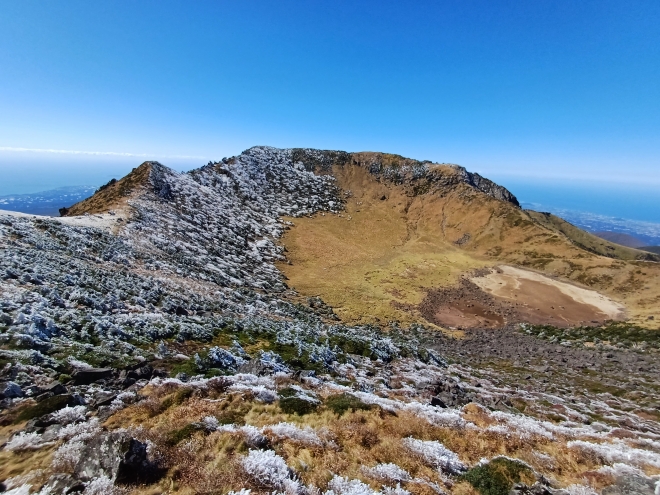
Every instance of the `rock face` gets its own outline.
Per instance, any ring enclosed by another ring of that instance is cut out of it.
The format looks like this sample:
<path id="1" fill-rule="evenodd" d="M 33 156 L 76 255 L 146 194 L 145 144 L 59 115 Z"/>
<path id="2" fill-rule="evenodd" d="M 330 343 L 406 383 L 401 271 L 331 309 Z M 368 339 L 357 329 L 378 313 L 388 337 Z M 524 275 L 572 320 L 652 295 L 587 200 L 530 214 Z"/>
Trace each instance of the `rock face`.
<path id="1" fill-rule="evenodd" d="M 311 149 L 293 149 L 292 154 L 293 160 L 302 162 L 306 169 L 330 173 L 333 166 L 357 165 L 368 169 L 370 173 L 384 180 L 394 182 L 398 184 L 410 183 L 415 194 L 427 192 L 432 186 L 450 187 L 463 183 L 496 199 L 507 202 L 519 207 L 519 203 L 516 197 L 507 189 L 476 173 L 469 172 L 463 167 L 456 165 L 440 165 L 427 161 L 421 161 L 407 158 L 397 155 L 378 153 L 348 153 L 340 151 L 317 150 Z"/>
<path id="2" fill-rule="evenodd" d="M 153 467 L 147 458 L 147 446 L 125 433 L 114 432 L 92 439 L 86 444 L 74 469 L 74 476 L 83 481 L 87 481 L 104 476 L 117 483 L 131 483 L 148 477 L 149 473 L 153 471 Z"/>

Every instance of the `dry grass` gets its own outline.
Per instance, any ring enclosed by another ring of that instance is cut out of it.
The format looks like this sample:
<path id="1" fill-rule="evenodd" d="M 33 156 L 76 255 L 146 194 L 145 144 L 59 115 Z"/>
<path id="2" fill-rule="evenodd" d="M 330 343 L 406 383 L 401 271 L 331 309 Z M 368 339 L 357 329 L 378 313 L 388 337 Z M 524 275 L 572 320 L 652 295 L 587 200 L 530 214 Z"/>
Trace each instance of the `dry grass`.
<path id="1" fill-rule="evenodd" d="M 268 436 L 272 447 L 297 473 L 302 482 L 324 489 L 334 474 L 359 479 L 379 490 L 382 481 L 368 477 L 362 468 L 382 463 L 395 463 L 415 477 L 444 486 L 442 478 L 436 470 L 424 463 L 423 459 L 406 448 L 402 440 L 410 436 L 422 440 L 437 440 L 456 453 L 465 464 L 473 465 L 481 459 L 504 455 L 520 459 L 540 473 L 565 485 L 584 481 L 585 477 L 596 486 L 606 485 L 609 481 L 594 472 L 603 464 L 591 454 L 566 447 L 567 439 L 549 440 L 545 437 L 521 438 L 515 434 L 503 435 L 482 429 L 495 423 L 488 410 L 471 403 L 463 409 L 463 418 L 472 422 L 480 428 L 454 428 L 435 426 L 423 419 L 407 412 L 392 414 L 377 408 L 366 411 L 347 412 L 341 417 L 326 409 L 302 416 L 284 414 L 277 405 L 254 402 L 247 396 L 234 393 L 214 398 L 191 396 L 178 405 L 168 408 L 145 422 L 146 403 L 137 404 L 115 414 L 106 425 L 113 427 L 143 424 L 143 434 L 157 445 L 170 469 L 157 485 L 174 493 L 225 493 L 230 489 L 249 487 L 259 493 L 269 491 L 257 485 L 243 472 L 239 460 L 250 449 L 240 433 L 207 433 L 199 431 L 176 445 L 167 444 L 168 434 L 208 415 L 237 419 L 236 423 L 244 423 L 259 427 L 286 421 L 313 428 L 327 443 L 322 446 L 312 446 L 293 440 Z M 475 493 L 468 484 L 459 483 L 445 488 L 453 493 L 470 494 Z M 147 401 L 166 400 L 176 395 L 178 390 L 169 390 L 167 394 L 156 390 Z M 427 485 L 407 482 L 406 489 L 416 494 L 430 493 Z M 138 490 L 134 493 L 156 493 Z"/>
<path id="2" fill-rule="evenodd" d="M 242 469 L 241 460 L 251 447 L 241 432 L 211 432 L 189 427 L 207 416 L 215 416 L 222 423 L 246 424 L 261 427 L 283 422 L 295 423 L 300 427 L 311 427 L 324 442 L 321 446 L 287 438 L 281 438 L 264 431 L 270 447 L 293 468 L 302 482 L 324 490 L 334 474 L 361 480 L 379 490 L 383 481 L 369 477 L 363 468 L 392 462 L 420 481 L 404 483 L 406 489 L 415 494 L 433 494 L 427 483 L 435 483 L 454 494 L 474 495 L 474 489 L 466 483 L 451 483 L 433 467 L 405 446 L 404 439 L 411 437 L 421 440 L 438 441 L 457 454 L 464 464 L 472 466 L 482 459 L 503 455 L 522 460 L 539 473 L 563 485 L 588 482 L 596 488 L 611 484 L 610 477 L 597 472 L 603 462 L 593 453 L 567 447 L 568 438 L 522 437 L 515 434 L 504 434 L 485 430 L 497 422 L 488 410 L 476 404 L 469 404 L 462 409 L 462 415 L 473 427 L 448 427 L 435 425 L 409 412 L 390 413 L 378 408 L 348 412 L 339 416 L 323 405 L 315 412 L 303 416 L 284 414 L 277 404 L 265 404 L 254 401 L 250 394 L 222 391 L 221 385 L 211 390 L 194 390 L 184 385 L 169 384 L 161 387 L 148 386 L 144 391 L 145 399 L 114 414 L 105 424 L 108 429 L 131 428 L 140 440 L 149 440 L 155 447 L 155 456 L 166 470 L 165 475 L 153 485 L 133 488 L 133 493 L 146 495 L 166 492 L 174 494 L 218 494 L 249 487 L 256 493 L 269 493 L 273 488 L 261 486 Z M 46 477 L 55 446 L 28 453 L 0 452 L 0 475 L 2 479 L 41 469 Z M 185 432 L 173 442 L 172 437 L 178 432 Z"/>
<path id="3" fill-rule="evenodd" d="M 127 202 L 130 197 L 138 192 L 147 182 L 151 171 L 151 165 L 146 161 L 126 176 L 115 183 L 96 193 L 91 197 L 77 203 L 69 208 L 66 216 L 78 216 L 87 213 L 91 214 L 106 213 L 110 210 L 122 210 L 126 208 Z"/>

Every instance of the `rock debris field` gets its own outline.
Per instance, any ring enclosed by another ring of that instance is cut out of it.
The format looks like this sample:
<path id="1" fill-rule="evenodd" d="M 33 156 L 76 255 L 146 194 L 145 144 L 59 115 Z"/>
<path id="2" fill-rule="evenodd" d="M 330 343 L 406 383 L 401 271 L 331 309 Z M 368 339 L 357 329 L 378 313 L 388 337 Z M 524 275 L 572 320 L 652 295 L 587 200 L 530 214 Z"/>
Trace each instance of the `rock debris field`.
<path id="1" fill-rule="evenodd" d="M 337 157 L 329 152 L 259 147 L 181 175 L 155 162 L 145 163 L 148 180 L 130 192 L 124 209 L 62 220 L 0 212 L 0 488 L 11 494 L 212 493 L 360 494 L 495 493 L 572 494 L 659 493 L 660 441 L 657 353 L 653 349 L 558 343 L 525 326 L 505 326 L 507 308 L 484 309 L 485 326 L 504 329 L 471 329 L 451 338 L 418 324 L 402 329 L 393 321 L 388 328 L 343 325 L 320 298 L 305 299 L 291 290 L 273 262 L 287 259 L 278 239 L 290 224 L 282 218 L 341 213 L 343 196 L 331 174 L 316 173 L 319 166 Z M 429 297 L 440 300 L 454 295 L 440 292 Z"/>

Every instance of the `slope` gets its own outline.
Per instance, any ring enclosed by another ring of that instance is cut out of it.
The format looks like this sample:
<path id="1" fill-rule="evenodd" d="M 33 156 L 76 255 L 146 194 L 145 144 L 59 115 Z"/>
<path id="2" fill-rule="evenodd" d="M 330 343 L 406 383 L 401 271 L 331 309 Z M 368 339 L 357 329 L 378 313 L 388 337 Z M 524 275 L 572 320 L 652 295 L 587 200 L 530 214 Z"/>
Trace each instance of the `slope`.
<path id="1" fill-rule="evenodd" d="M 649 255 L 643 251 L 628 246 L 622 243 L 616 243 L 613 239 L 609 239 L 603 236 L 591 234 L 550 213 L 532 211 L 527 209 L 527 213 L 536 221 L 540 224 L 564 235 L 576 245 L 588 251 L 604 256 L 626 260 L 637 260 L 660 261 L 660 257 Z"/>
<path id="2" fill-rule="evenodd" d="M 140 191 L 148 185 L 152 174 L 152 170 L 155 165 L 161 165 L 156 162 L 144 162 L 138 167 L 134 169 L 127 175 L 119 180 L 114 180 L 103 186 L 90 197 L 79 202 L 67 208 L 61 209 L 62 216 L 78 216 L 86 214 L 93 214 L 106 213 L 110 210 L 114 210 L 118 209 L 123 210 L 126 206 L 129 199 L 140 193 Z"/>
<path id="3" fill-rule="evenodd" d="M 309 160 L 301 149 L 296 157 L 309 169 L 334 176 L 343 192 L 346 210 L 339 214 L 296 219 L 294 227 L 285 233 L 282 242 L 286 249 L 288 262 L 278 265 L 288 278 L 290 285 L 303 294 L 324 298 L 346 321 L 384 325 L 393 320 L 404 324 L 420 321 L 436 323 L 442 326 L 501 325 L 517 321 L 529 321 L 531 300 L 524 303 L 496 300 L 470 283 L 475 273 L 484 275 L 502 263 L 515 265 L 594 291 L 594 301 L 601 292 L 615 303 L 624 304 L 630 318 L 645 325 L 660 295 L 660 288 L 656 277 L 659 273 L 656 263 L 625 262 L 586 251 L 566 236 L 590 235 L 562 224 L 564 231 L 537 220 L 538 214 L 521 210 L 511 193 L 488 181 L 487 187 L 478 188 L 455 166 L 422 162 L 374 153 L 339 154 L 335 152 Z M 546 308 L 532 307 L 543 316 L 534 320 L 555 324 L 583 324 L 610 319 L 613 313 L 585 303 L 567 310 L 561 291 L 547 293 Z M 449 308 L 449 317 L 436 319 L 439 306 Z M 621 249 L 620 255 L 631 258 L 646 255 Z M 534 288 L 548 290 L 551 282 Z M 465 325 L 456 324 L 457 318 L 465 320 Z M 577 315 L 566 320 L 566 314 Z M 437 292 L 450 287 L 450 292 Z"/>

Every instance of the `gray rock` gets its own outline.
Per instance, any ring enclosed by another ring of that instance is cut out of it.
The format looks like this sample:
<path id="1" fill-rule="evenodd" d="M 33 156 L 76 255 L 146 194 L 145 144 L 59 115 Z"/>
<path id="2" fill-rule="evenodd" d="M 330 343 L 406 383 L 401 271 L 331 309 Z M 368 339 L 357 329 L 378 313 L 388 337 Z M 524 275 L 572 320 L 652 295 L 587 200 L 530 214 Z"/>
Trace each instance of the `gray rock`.
<path id="1" fill-rule="evenodd" d="M 636 475 L 624 475 L 616 478 L 616 483 L 603 489 L 602 495 L 652 495 L 656 494 L 656 483 L 652 479 Z"/>
<path id="2" fill-rule="evenodd" d="M 23 392 L 21 388 L 17 383 L 13 382 L 8 382 L 0 387 L 0 394 L 5 398 L 18 398 L 23 396 Z"/>
<path id="3" fill-rule="evenodd" d="M 79 460 L 74 469 L 74 474 L 79 480 L 87 481 L 105 475 L 116 483 L 131 483 L 145 478 L 154 469 L 147 457 L 147 446 L 125 433 L 112 432 L 105 435 L 94 438 L 88 442 L 82 452 Z"/>
<path id="4" fill-rule="evenodd" d="M 42 441 L 47 442 L 55 441 L 58 439 L 58 435 L 59 431 L 64 427 L 59 424 L 54 424 L 47 427 L 44 431 L 42 435 Z"/>
<path id="5" fill-rule="evenodd" d="M 90 368 L 88 369 L 80 369 L 75 371 L 72 375 L 73 380 L 76 385 L 90 384 L 96 381 L 106 378 L 110 377 L 113 373 L 113 369 L 109 368 Z"/>
<path id="6" fill-rule="evenodd" d="M 44 387 L 43 388 L 44 392 L 49 392 L 53 394 L 54 395 L 58 395 L 67 393 L 67 388 L 58 381 L 55 381 Z"/>
<path id="7" fill-rule="evenodd" d="M 76 493 L 81 493 L 85 487 L 84 483 L 67 474 L 56 474 L 51 476 L 41 490 L 42 493 L 47 493 L 53 495 L 66 495 Z"/>

